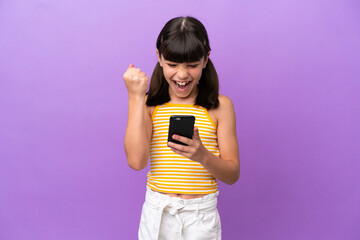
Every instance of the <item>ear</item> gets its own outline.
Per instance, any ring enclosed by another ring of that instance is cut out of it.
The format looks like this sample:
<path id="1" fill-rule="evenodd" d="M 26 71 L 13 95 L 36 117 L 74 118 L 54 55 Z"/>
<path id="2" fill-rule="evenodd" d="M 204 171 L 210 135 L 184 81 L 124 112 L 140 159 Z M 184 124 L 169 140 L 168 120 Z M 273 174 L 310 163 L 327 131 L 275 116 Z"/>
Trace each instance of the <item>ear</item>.
<path id="1" fill-rule="evenodd" d="M 206 65 L 209 59 L 210 53 L 210 51 L 209 51 L 204 61 L 203 69 L 204 68 L 206 68 Z"/>
<path id="2" fill-rule="evenodd" d="M 163 67 L 163 65 L 161 57 L 159 54 L 158 48 L 157 50 L 156 48 L 156 52 L 160 66 Z"/>

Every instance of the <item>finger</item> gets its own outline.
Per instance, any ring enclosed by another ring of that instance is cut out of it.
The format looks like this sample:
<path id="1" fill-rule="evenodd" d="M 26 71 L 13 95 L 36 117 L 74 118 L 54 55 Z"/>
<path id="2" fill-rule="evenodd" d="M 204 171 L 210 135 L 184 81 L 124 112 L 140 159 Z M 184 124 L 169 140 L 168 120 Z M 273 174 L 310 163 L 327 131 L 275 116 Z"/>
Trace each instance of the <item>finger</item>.
<path id="1" fill-rule="evenodd" d="M 200 139 L 198 127 L 194 127 L 194 130 L 193 139 Z"/>
<path id="2" fill-rule="evenodd" d="M 173 139 L 179 141 L 188 145 L 190 145 L 192 140 L 193 139 L 190 139 L 186 137 L 181 136 L 174 134 L 172 137 Z"/>
<path id="3" fill-rule="evenodd" d="M 135 76 L 132 76 L 132 80 L 135 81 L 139 80 L 139 78 L 136 74 Z"/>
<path id="4" fill-rule="evenodd" d="M 139 73 L 142 71 L 138 68 L 132 67 L 133 68 L 129 68 L 129 71 L 132 73 Z"/>
<path id="5" fill-rule="evenodd" d="M 169 147 L 172 148 L 173 148 L 179 151 L 186 152 L 188 146 L 183 145 L 179 144 L 169 141 L 168 144 Z"/>
<path id="6" fill-rule="evenodd" d="M 142 72 L 137 76 L 142 77 L 146 76 L 147 75 L 143 72 Z"/>
<path id="7" fill-rule="evenodd" d="M 148 84 L 149 80 L 149 77 L 146 76 L 142 78 L 145 80 Z"/>
<path id="8" fill-rule="evenodd" d="M 171 150 L 176 153 L 183 156 L 188 157 L 189 157 L 188 153 L 184 151 L 179 150 L 173 147 L 171 147 Z"/>

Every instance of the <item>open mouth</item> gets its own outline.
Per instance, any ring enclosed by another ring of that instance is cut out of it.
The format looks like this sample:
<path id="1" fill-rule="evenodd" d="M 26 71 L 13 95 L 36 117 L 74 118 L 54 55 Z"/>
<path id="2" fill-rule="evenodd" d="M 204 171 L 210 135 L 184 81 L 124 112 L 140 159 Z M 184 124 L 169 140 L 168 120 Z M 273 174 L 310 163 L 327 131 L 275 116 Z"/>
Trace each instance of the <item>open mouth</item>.
<path id="1" fill-rule="evenodd" d="M 181 92 L 184 92 L 189 88 L 190 84 L 192 81 L 184 82 L 179 81 L 175 81 L 173 80 L 174 83 L 177 90 Z"/>

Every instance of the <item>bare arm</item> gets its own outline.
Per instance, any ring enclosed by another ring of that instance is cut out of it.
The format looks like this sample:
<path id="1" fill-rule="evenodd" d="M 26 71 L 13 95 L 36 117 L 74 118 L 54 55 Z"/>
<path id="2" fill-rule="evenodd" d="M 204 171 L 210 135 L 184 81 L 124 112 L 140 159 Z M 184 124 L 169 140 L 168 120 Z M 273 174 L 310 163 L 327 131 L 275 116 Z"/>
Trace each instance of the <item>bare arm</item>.
<path id="1" fill-rule="evenodd" d="M 130 65 L 123 77 L 129 94 L 128 117 L 126 132 L 125 136 L 124 145 L 128 163 L 130 167 L 136 170 L 140 170 L 146 167 L 148 162 L 150 151 L 150 143 L 152 128 L 151 118 L 148 109 L 145 104 L 146 97 L 145 94 L 147 89 L 149 78 L 139 69 L 137 69 Z"/>
<path id="2" fill-rule="evenodd" d="M 193 139 L 190 139 L 176 135 L 173 138 L 189 145 L 190 146 L 184 146 L 170 142 L 168 143 L 172 150 L 177 153 L 187 157 L 192 160 L 201 163 L 215 178 L 228 184 L 234 184 L 239 178 L 240 172 L 240 168 L 238 144 L 236 133 L 236 123 L 235 114 L 232 102 L 229 98 L 222 96 L 220 99 L 220 104 L 218 109 L 216 115 L 219 116 L 218 121 L 217 133 L 220 156 L 219 158 L 206 149 L 201 142 L 197 128 L 194 129 L 194 134 Z"/>

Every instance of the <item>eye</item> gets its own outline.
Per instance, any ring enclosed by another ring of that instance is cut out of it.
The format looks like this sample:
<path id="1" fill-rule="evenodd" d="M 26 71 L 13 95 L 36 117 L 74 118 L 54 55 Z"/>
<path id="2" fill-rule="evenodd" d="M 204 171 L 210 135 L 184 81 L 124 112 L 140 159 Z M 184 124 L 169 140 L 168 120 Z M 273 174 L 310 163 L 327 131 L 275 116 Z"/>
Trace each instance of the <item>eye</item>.
<path id="1" fill-rule="evenodd" d="M 168 63 L 167 65 L 170 67 L 176 67 L 176 64 L 172 64 Z"/>
<path id="2" fill-rule="evenodd" d="M 193 65 L 187 65 L 191 68 L 195 68 L 200 64 L 191 64 Z"/>

